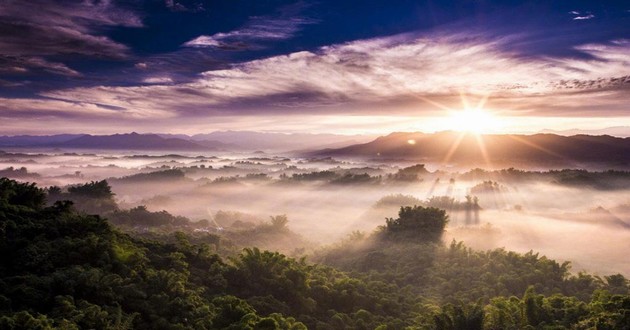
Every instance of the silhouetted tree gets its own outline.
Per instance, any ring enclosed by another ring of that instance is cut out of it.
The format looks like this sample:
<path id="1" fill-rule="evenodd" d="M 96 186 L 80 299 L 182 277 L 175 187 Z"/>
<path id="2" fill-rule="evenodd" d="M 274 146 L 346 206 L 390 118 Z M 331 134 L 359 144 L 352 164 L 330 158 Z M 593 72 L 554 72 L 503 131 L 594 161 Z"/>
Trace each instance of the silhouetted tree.
<path id="1" fill-rule="evenodd" d="M 425 241 L 435 242 L 439 241 L 443 233 L 445 227 L 448 221 L 448 217 L 445 211 L 437 208 L 418 206 L 402 206 L 399 212 L 399 217 L 395 219 L 391 218 L 386 218 L 385 234 L 392 238 L 404 238 Z"/>

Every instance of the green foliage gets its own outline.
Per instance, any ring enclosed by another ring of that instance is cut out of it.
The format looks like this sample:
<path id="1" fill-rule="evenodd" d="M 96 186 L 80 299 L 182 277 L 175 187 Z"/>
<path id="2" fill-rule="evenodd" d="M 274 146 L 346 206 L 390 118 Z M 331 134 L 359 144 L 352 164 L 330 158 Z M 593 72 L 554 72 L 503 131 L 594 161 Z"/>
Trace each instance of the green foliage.
<path id="1" fill-rule="evenodd" d="M 180 169 L 169 169 L 165 170 L 146 173 L 140 173 L 127 176 L 115 180 L 117 181 L 127 183 L 141 182 L 158 181 L 174 181 L 181 180 L 185 179 L 185 173 Z"/>
<path id="2" fill-rule="evenodd" d="M 184 227 L 190 225 L 190 220 L 181 216 L 174 216 L 166 211 L 154 212 L 149 212 L 145 206 L 139 206 L 128 210 L 117 210 L 108 215 L 108 217 L 113 224 L 131 227 L 145 228 L 166 226 L 177 227 Z"/>
<path id="3" fill-rule="evenodd" d="M 426 169 L 424 164 L 415 164 L 417 165 L 410 166 L 399 170 L 393 174 L 388 176 L 388 179 L 395 181 L 401 181 L 412 182 L 421 180 L 421 176 L 428 174 L 430 173 Z"/>
<path id="4" fill-rule="evenodd" d="M 71 186 L 67 188 L 67 193 L 63 193 L 59 187 L 49 187 L 48 194 L 49 203 L 54 203 L 60 201 L 68 200 L 72 201 L 75 208 L 80 211 L 91 214 L 102 214 L 119 209 L 114 199 L 114 195 L 109 184 L 105 179 L 100 181 L 93 181 L 83 184 Z"/>
<path id="5" fill-rule="evenodd" d="M 4 177 L 16 179 L 40 178 L 40 174 L 29 172 L 27 168 L 26 167 L 14 168 L 13 166 L 3 169 L 0 170 L 0 177 Z"/>
<path id="6" fill-rule="evenodd" d="M 396 207 L 397 208 L 401 206 L 423 205 L 423 202 L 419 199 L 413 196 L 409 195 L 397 194 L 389 195 L 383 197 L 377 201 L 373 206 L 377 208 L 392 207 Z"/>
<path id="7" fill-rule="evenodd" d="M 389 238 L 395 240 L 402 239 L 432 242 L 436 242 L 440 240 L 446 225 L 448 221 L 448 217 L 445 211 L 437 208 L 418 206 L 404 206 L 400 208 L 399 217 L 395 219 L 391 218 L 386 219 L 386 225 L 384 228 L 384 234 Z"/>
<path id="8" fill-rule="evenodd" d="M 473 186 L 470 190 L 470 192 L 474 194 L 488 194 L 501 193 L 507 190 L 507 188 L 500 184 L 494 181 L 488 180 Z"/>
<path id="9" fill-rule="evenodd" d="M 547 181 L 562 185 L 596 189 L 603 190 L 626 189 L 630 183 L 630 171 L 609 170 L 605 171 L 589 171 L 581 169 L 574 169 L 552 170 L 544 172 L 538 171 L 527 171 L 510 168 L 496 171 L 488 171 L 481 169 L 474 169 L 459 175 L 457 178 L 467 180 L 495 180 L 499 178 L 502 180 L 514 182 L 523 181 Z"/>
<path id="10" fill-rule="evenodd" d="M 312 181 L 327 180 L 331 180 L 336 179 L 339 175 L 335 172 L 328 170 L 324 171 L 318 171 L 307 173 L 296 173 L 291 176 L 291 180 L 300 181 Z"/>
<path id="11" fill-rule="evenodd" d="M 380 182 L 380 177 L 373 177 L 366 173 L 360 174 L 354 174 L 348 173 L 329 182 L 332 184 L 375 184 Z"/>
<path id="12" fill-rule="evenodd" d="M 36 187 L 34 183 L 22 183 L 5 178 L 0 178 L 0 203 L 6 206 L 10 205 L 19 206 L 36 209 L 43 207 L 46 195 L 43 190 Z"/>
<path id="13" fill-rule="evenodd" d="M 435 321 L 436 329 L 443 330 L 483 330 L 484 317 L 483 304 L 479 302 L 475 304 L 461 305 L 448 304 L 443 307 L 441 312 L 435 315 Z"/>
<path id="14" fill-rule="evenodd" d="M 106 180 L 102 180 L 100 181 L 92 181 L 88 183 L 80 185 L 72 186 L 68 187 L 68 192 L 72 195 L 74 195 L 92 198 L 111 198 L 114 194 L 112 193 L 111 188 Z"/>
<path id="15" fill-rule="evenodd" d="M 4 179 L 0 183 L 0 329 L 361 329 L 630 329 L 630 301 L 628 281 L 621 273 L 601 278 L 582 273 L 570 275 L 568 262 L 561 264 L 534 253 L 520 254 L 499 249 L 485 252 L 474 251 L 456 242 L 447 247 L 438 242 L 447 220 L 443 211 L 418 206 L 402 208 L 398 220 L 391 219 L 381 232 L 371 236 L 355 233 L 342 244 L 321 253 L 316 258 L 337 268 L 288 257 L 279 253 L 250 248 L 225 261 L 214 253 L 211 246 L 198 237 L 181 232 L 149 239 L 127 235 L 115 229 L 102 217 L 76 213 L 69 203 L 59 202 L 44 208 L 43 191 L 34 186 Z M 258 228 L 273 237 L 287 231 L 287 217 L 280 215 Z"/>

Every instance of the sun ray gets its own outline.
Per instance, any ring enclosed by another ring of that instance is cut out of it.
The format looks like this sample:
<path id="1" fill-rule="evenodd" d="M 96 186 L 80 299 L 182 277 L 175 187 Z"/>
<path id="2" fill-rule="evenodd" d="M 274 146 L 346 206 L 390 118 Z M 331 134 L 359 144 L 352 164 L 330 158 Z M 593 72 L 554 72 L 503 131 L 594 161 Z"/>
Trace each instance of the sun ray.
<path id="1" fill-rule="evenodd" d="M 509 137 L 519 142 L 534 148 L 542 151 L 550 155 L 561 158 L 565 158 L 563 155 L 559 154 L 548 149 L 538 145 L 529 141 L 527 141 L 517 136 L 513 135 L 506 135 Z"/>
<path id="2" fill-rule="evenodd" d="M 484 159 L 485 165 L 488 166 L 488 169 L 492 169 L 492 165 L 491 160 L 488 153 L 485 145 L 485 141 L 484 141 L 482 136 L 478 134 L 474 134 L 475 138 L 483 159 Z"/>
<path id="3" fill-rule="evenodd" d="M 437 107 L 443 110 L 450 111 L 452 111 L 453 110 L 449 107 L 438 102 L 432 100 L 426 97 L 419 95 L 414 95 L 414 97 L 418 99 L 428 103 Z"/>
<path id="4" fill-rule="evenodd" d="M 460 97 L 462 104 L 463 109 L 469 109 L 471 108 L 468 102 L 468 100 L 466 96 L 463 92 L 460 92 Z"/>
<path id="5" fill-rule="evenodd" d="M 453 155 L 459 146 L 464 137 L 466 133 L 464 132 L 459 132 L 458 136 L 457 137 L 451 145 L 450 149 L 447 152 L 443 160 L 442 159 L 442 164 L 443 166 L 447 165 Z"/>

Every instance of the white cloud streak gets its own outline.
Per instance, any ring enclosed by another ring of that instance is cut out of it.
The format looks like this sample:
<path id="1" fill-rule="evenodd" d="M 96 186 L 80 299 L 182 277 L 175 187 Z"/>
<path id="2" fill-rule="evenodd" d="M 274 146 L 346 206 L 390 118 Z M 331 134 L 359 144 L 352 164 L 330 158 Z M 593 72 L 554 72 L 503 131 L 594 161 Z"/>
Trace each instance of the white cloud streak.
<path id="1" fill-rule="evenodd" d="M 607 45 L 584 45 L 578 49 L 594 57 L 588 60 L 560 58 L 525 59 L 503 50 L 500 41 L 485 42 L 460 36 L 415 38 L 404 35 L 385 38 L 363 40 L 325 47 L 315 52 L 300 52 L 244 63 L 230 69 L 205 72 L 194 82 L 128 87 L 99 87 L 77 88 L 47 92 L 44 96 L 79 104 L 97 104 L 125 110 L 116 113 L 123 118 L 187 118 L 213 116 L 292 113 L 297 114 L 366 114 L 387 111 L 400 115 L 412 113 L 421 116 L 441 109 L 422 100 L 430 100 L 450 106 L 460 106 L 460 94 L 478 97 L 490 95 L 488 106 L 505 110 L 513 115 L 544 116 L 564 115 L 571 116 L 605 116 L 625 114 L 630 97 L 630 42 L 623 39 Z M 247 106 L 255 109 L 242 111 Z"/>
<path id="2" fill-rule="evenodd" d="M 290 39 L 306 25 L 317 23 L 315 20 L 299 16 L 298 13 L 303 10 L 304 5 L 300 3 L 295 5 L 281 8 L 279 15 L 273 16 L 259 16 L 251 17 L 245 25 L 238 29 L 227 32 L 221 32 L 210 35 L 203 35 L 195 38 L 183 44 L 183 46 L 190 47 L 209 47 L 233 50 L 239 50 L 260 47 L 257 43 L 261 41 L 269 41 Z"/>
<path id="3" fill-rule="evenodd" d="M 168 77 L 150 77 L 144 79 L 143 82 L 149 84 L 169 84 L 173 82 L 172 78 Z"/>
<path id="4" fill-rule="evenodd" d="M 571 19 L 576 20 L 589 20 L 595 18 L 595 17 L 596 16 L 589 12 L 581 13 L 577 11 L 570 11 L 569 14 L 576 16 Z"/>
<path id="5" fill-rule="evenodd" d="M 595 15 L 591 14 L 586 14 L 588 15 L 574 17 L 573 20 L 587 20 L 591 19 L 595 17 Z"/>

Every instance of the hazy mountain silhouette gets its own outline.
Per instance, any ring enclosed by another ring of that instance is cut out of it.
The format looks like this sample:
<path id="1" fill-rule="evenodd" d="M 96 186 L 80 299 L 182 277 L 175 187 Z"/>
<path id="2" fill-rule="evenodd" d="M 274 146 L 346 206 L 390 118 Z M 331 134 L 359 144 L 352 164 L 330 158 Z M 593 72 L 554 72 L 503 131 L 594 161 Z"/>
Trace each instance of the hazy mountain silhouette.
<path id="1" fill-rule="evenodd" d="M 539 132 L 544 133 L 562 135 L 569 136 L 586 134 L 587 135 L 609 135 L 619 137 L 630 137 L 630 126 L 616 126 L 614 127 L 609 127 L 601 129 L 593 129 L 591 130 L 577 129 L 559 130 L 545 129 Z"/>
<path id="2" fill-rule="evenodd" d="M 489 161 L 494 164 L 505 164 L 518 162 L 529 163 L 556 163 L 589 162 L 612 162 L 622 165 L 630 163 L 630 138 L 619 138 L 605 135 L 601 136 L 577 135 L 569 137 L 551 134 L 519 135 L 489 135 L 477 136 L 473 134 L 464 134 L 456 132 L 442 132 L 430 134 L 418 133 L 406 133 L 396 132 L 376 139 L 370 142 L 336 149 L 326 149 L 307 154 L 310 156 L 357 157 L 375 159 L 401 159 L 473 164 L 484 164 Z"/>
<path id="3" fill-rule="evenodd" d="M 107 135 L 69 134 L 38 136 L 23 135 L 19 136 L 0 136 L 0 147 L 50 147 L 96 149 L 116 149 L 125 150 L 132 149 L 155 150 L 252 150 L 269 150 L 280 151 L 303 150 L 316 150 L 324 148 L 337 148 L 371 140 L 375 136 L 359 135 L 350 136 L 333 134 L 294 133 L 290 134 L 246 131 L 220 131 L 204 134 L 189 135 L 181 134 L 141 134 L 135 133 Z"/>
<path id="4" fill-rule="evenodd" d="M 52 144 L 63 143 L 71 140 L 86 135 L 84 134 L 59 134 L 57 135 L 34 136 L 30 135 L 6 136 L 0 136 L 0 146 L 7 147 L 24 147 L 45 146 L 49 146 Z"/>
<path id="5" fill-rule="evenodd" d="M 241 146 L 243 149 L 252 150 L 262 149 L 263 150 L 280 150 L 284 151 L 301 149 L 302 150 L 310 150 L 326 148 L 336 148 L 369 141 L 374 136 L 358 135 L 316 134 L 304 133 L 277 133 L 244 131 L 219 131 L 210 133 L 193 135 L 190 139 L 196 142 L 207 140 L 218 141 L 228 144 Z"/>
<path id="6" fill-rule="evenodd" d="M 156 134 L 139 134 L 134 132 L 127 134 L 101 135 L 85 135 L 57 144 L 56 147 L 93 149 L 115 149 L 126 150 L 130 149 L 149 150 L 204 150 L 213 149 L 213 147 L 206 145 L 201 145 L 194 142 L 176 138 L 163 138 Z"/>

